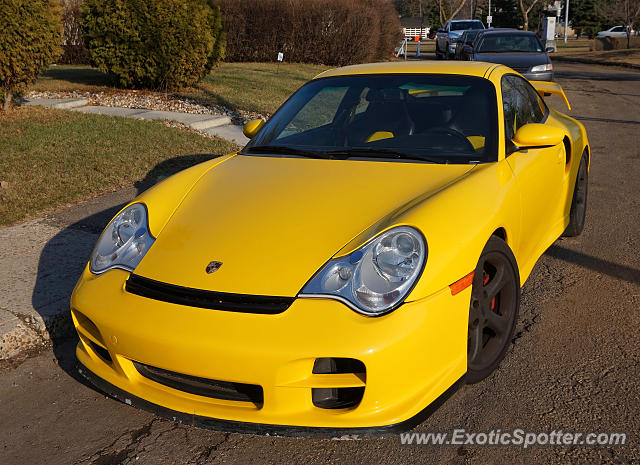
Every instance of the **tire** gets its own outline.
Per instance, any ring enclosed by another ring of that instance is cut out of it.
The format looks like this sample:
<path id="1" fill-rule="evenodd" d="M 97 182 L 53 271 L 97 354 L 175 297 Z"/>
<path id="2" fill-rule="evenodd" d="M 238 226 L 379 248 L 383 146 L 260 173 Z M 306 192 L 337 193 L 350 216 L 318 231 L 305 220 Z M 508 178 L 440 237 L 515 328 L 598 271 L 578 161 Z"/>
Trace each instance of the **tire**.
<path id="1" fill-rule="evenodd" d="M 584 228 L 586 216 L 588 189 L 588 174 L 586 157 L 586 153 L 583 153 L 576 177 L 570 212 L 570 222 L 562 235 L 566 237 L 575 237 L 580 235 Z"/>
<path id="2" fill-rule="evenodd" d="M 508 245 L 500 238 L 492 236 L 483 250 L 475 270 L 472 287 L 468 326 L 467 369 L 466 382 L 470 384 L 476 383 L 484 379 L 494 371 L 502 360 L 511 344 L 518 316 L 520 301 L 520 279 L 516 260 Z"/>

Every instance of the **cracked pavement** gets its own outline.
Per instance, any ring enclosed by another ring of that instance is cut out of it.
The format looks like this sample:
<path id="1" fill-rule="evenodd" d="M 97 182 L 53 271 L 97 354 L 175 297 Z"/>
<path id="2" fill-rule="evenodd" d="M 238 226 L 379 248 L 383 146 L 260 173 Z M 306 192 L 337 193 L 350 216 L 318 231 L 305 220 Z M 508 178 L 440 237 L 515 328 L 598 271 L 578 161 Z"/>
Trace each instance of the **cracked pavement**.
<path id="1" fill-rule="evenodd" d="M 640 115 L 640 73 L 616 68 L 571 64 L 557 64 L 557 80 L 564 86 L 574 109 L 570 114 L 584 122 L 593 148 L 587 224 L 582 237 L 558 240 L 541 258 L 523 289 L 521 313 L 513 344 L 499 370 L 483 382 L 463 388 L 415 430 L 420 432 L 451 431 L 459 426 L 474 432 L 520 428 L 537 433 L 561 428 L 566 431 L 625 432 L 628 436 L 628 446 L 598 447 L 577 446 L 565 447 L 538 446 L 525 449 L 513 446 L 402 446 L 398 438 L 357 441 L 330 441 L 252 436 L 203 430 L 165 420 L 110 399 L 86 384 L 74 371 L 73 339 L 53 339 L 53 344 L 22 362 L 0 369 L 0 463 L 94 464 L 315 463 L 383 463 L 511 464 L 640 463 L 640 330 L 640 232 Z M 68 233 L 80 231 L 93 238 L 110 216 L 110 209 L 136 193 L 122 191 L 48 216 L 39 223 Z M 60 279 L 61 289 L 72 289 L 71 272 Z M 38 285 L 31 276 L 24 276 L 25 288 Z M 88 255 L 91 246 L 81 245 L 79 253 Z M 551 105 L 561 109 L 561 102 L 552 98 Z M 8 253 L 8 244 L 1 242 L 3 255 Z M 66 259 L 77 265 L 75 255 Z M 5 284 L 3 295 L 12 289 Z"/>

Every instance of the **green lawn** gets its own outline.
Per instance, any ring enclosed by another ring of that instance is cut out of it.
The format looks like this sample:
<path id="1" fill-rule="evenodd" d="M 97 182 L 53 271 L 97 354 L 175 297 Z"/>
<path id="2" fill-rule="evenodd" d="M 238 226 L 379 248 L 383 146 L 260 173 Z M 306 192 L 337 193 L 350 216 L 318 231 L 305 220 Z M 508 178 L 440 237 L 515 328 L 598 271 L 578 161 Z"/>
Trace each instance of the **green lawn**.
<path id="1" fill-rule="evenodd" d="M 39 78 L 34 84 L 29 87 L 29 90 L 40 91 L 81 91 L 98 92 L 102 91 L 111 92 L 115 90 L 111 85 L 111 82 L 108 76 L 94 68 L 84 65 L 55 65 L 48 68 Z"/>
<path id="2" fill-rule="evenodd" d="M 290 95 L 307 81 L 329 68 L 323 65 L 297 64 L 281 64 L 279 68 L 276 63 L 223 63 L 195 87 L 179 94 L 207 103 L 220 104 L 231 108 L 257 112 L 265 114 L 272 114 Z"/>
<path id="3" fill-rule="evenodd" d="M 234 144 L 220 140 L 208 138 L 181 129 L 168 127 L 160 123 L 31 107 L 23 107 L 6 114 L 0 113 L 0 181 L 8 181 L 8 187 L 0 189 L 0 225 L 12 224 L 48 209 L 132 184 L 137 181 L 153 182 L 194 164 L 237 149 Z"/>
<path id="4" fill-rule="evenodd" d="M 279 66 L 275 63 L 223 63 L 196 86 L 176 93 L 176 95 L 191 98 L 206 104 L 217 104 L 232 108 L 267 114 L 271 114 L 297 89 L 307 81 L 328 68 L 323 65 L 295 64 L 284 63 Z M 49 68 L 30 89 L 36 91 L 69 91 L 114 92 L 120 90 L 111 86 L 108 76 L 92 68 L 85 66 L 75 66 L 61 65 Z"/>

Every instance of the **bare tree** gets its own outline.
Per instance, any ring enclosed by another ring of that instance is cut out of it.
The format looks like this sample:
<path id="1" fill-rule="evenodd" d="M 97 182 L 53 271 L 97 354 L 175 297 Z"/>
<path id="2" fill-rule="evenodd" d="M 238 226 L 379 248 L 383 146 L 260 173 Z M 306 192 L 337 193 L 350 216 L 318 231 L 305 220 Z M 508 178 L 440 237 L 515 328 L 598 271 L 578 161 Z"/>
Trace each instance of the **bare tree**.
<path id="1" fill-rule="evenodd" d="M 461 11 L 467 0 L 461 0 L 456 4 L 455 0 L 438 0 L 440 22 L 443 26 L 447 20 L 454 18 Z"/>
<path id="2" fill-rule="evenodd" d="M 637 26 L 640 25 L 640 1 L 636 0 L 614 0 L 598 7 L 600 13 L 606 18 L 613 21 L 622 21 L 626 29 L 627 43 L 627 48 L 630 48 L 631 33 L 633 26 Z"/>
<path id="3" fill-rule="evenodd" d="M 519 5 L 523 21 L 524 30 L 528 30 L 529 22 L 529 14 L 533 8 L 540 0 L 518 0 Z"/>

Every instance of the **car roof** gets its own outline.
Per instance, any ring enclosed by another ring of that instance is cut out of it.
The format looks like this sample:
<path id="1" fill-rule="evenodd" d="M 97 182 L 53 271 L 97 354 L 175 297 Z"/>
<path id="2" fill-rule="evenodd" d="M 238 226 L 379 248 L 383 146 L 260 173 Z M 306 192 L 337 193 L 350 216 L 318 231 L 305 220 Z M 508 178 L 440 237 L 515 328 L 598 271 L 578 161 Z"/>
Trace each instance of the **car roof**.
<path id="1" fill-rule="evenodd" d="M 457 20 L 450 20 L 451 23 L 460 22 L 472 22 L 470 21 L 477 22 L 481 22 L 481 20 L 475 19 L 461 19 Z"/>
<path id="2" fill-rule="evenodd" d="M 497 64 L 468 61 L 450 61 L 444 62 L 410 61 L 404 62 L 387 62 L 353 65 L 332 69 L 319 74 L 316 78 L 365 74 L 455 74 L 473 76 L 484 77 L 488 70 L 494 68 Z"/>
<path id="3" fill-rule="evenodd" d="M 496 28 L 490 29 L 481 30 L 482 34 L 485 35 L 501 34 L 502 35 L 506 34 L 521 35 L 535 35 L 535 33 L 531 31 L 527 31 L 511 28 Z"/>

